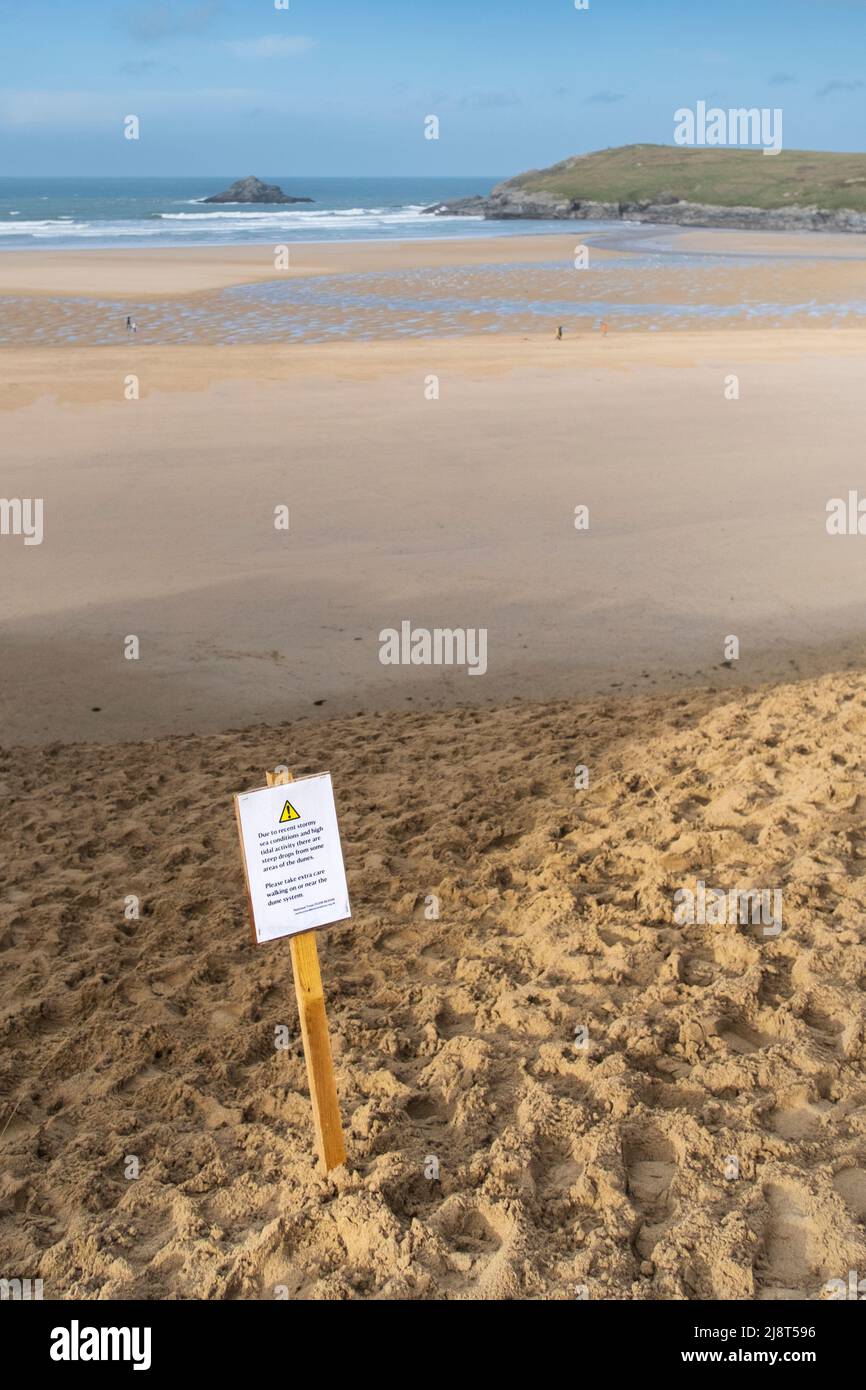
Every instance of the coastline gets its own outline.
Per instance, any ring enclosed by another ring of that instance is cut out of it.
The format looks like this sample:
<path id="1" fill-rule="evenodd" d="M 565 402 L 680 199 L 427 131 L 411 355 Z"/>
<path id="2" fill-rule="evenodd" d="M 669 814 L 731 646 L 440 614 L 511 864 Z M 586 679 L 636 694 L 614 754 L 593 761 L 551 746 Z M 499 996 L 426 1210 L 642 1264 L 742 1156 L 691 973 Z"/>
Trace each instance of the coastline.
<path id="1" fill-rule="evenodd" d="M 287 343 L 300 348 L 343 342 L 370 343 L 520 336 L 529 341 L 555 334 L 561 324 L 568 337 L 590 337 L 605 320 L 616 335 L 811 330 L 857 330 L 866 325 L 866 239 L 805 233 L 786 235 L 634 228 L 619 232 L 595 227 L 582 244 L 566 233 L 436 240 L 292 243 L 286 263 L 269 243 L 255 246 L 6 252 L 0 255 L 1 350 L 117 347 L 119 351 L 202 346 L 240 349 L 257 343 L 276 351 Z M 128 336 L 125 316 L 134 316 L 139 332 Z"/>
<path id="2" fill-rule="evenodd" d="M 866 213 L 851 209 L 835 210 L 795 206 L 766 209 L 749 206 L 699 204 L 681 200 L 630 202 L 599 202 L 588 200 L 558 200 L 554 195 L 534 196 L 517 188 L 495 197 L 479 197 L 446 202 L 426 211 L 432 216 L 480 216 L 489 221 L 533 220 L 592 221 L 620 220 L 630 222 L 708 229 L 738 229 L 757 232 L 822 232 L 863 235 L 866 231 Z"/>

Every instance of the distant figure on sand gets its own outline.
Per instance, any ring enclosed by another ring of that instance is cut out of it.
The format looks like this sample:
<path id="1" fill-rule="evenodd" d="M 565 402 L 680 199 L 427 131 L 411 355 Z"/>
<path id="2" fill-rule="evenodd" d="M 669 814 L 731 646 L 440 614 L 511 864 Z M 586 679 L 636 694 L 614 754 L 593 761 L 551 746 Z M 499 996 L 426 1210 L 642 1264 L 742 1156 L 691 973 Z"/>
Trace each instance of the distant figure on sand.
<path id="1" fill-rule="evenodd" d="M 557 340 L 563 340 L 563 327 L 559 326 L 557 330 L 556 336 Z"/>
<path id="2" fill-rule="evenodd" d="M 137 325 L 135 321 L 131 316 L 127 316 L 126 323 L 127 331 L 133 333 L 137 332 Z"/>
<path id="3" fill-rule="evenodd" d="M 608 330 L 608 325 L 606 321 L 602 321 L 600 325 L 600 329 L 602 336 L 607 336 Z"/>

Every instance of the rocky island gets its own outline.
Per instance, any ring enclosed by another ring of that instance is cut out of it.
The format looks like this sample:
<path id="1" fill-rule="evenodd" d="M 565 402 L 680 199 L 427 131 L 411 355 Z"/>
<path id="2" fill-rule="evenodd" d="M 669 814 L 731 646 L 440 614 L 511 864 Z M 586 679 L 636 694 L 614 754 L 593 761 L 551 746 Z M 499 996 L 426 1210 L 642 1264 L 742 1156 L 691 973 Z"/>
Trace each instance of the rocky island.
<path id="1" fill-rule="evenodd" d="M 431 215 L 481 216 L 487 219 L 616 220 L 687 226 L 742 228 L 752 230 L 866 232 L 866 155 L 784 150 L 769 159 L 757 148 L 705 148 L 634 145 L 573 157 L 542 171 L 533 170 L 496 185 L 490 193 L 438 204 L 424 210 Z"/>
<path id="2" fill-rule="evenodd" d="M 235 182 L 225 191 L 205 198 L 203 202 L 210 204 L 283 204 L 311 203 L 315 200 L 308 197 L 298 197 L 287 194 L 277 185 L 264 183 L 253 175 Z"/>

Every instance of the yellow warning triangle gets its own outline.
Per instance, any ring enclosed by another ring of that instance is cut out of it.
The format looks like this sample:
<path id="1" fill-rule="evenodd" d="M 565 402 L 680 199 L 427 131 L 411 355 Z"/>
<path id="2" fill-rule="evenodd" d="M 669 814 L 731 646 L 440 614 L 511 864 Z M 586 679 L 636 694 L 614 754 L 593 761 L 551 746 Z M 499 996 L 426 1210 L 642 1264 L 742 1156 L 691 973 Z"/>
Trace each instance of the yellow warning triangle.
<path id="1" fill-rule="evenodd" d="M 287 799 L 280 818 L 280 823 L 284 823 L 298 819 L 300 819 L 300 815 L 295 808 L 291 804 Z"/>

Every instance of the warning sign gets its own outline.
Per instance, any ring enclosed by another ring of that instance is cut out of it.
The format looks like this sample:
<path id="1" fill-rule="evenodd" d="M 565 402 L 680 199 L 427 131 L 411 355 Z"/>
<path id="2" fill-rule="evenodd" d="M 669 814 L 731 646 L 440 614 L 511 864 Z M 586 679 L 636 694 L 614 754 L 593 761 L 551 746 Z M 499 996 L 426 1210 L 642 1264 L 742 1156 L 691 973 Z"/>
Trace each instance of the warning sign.
<path id="1" fill-rule="evenodd" d="M 255 938 L 260 943 L 311 930 L 350 918 L 351 912 L 330 773 L 292 781 L 291 798 L 287 800 L 285 784 L 236 795 L 235 800 Z"/>

